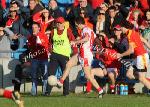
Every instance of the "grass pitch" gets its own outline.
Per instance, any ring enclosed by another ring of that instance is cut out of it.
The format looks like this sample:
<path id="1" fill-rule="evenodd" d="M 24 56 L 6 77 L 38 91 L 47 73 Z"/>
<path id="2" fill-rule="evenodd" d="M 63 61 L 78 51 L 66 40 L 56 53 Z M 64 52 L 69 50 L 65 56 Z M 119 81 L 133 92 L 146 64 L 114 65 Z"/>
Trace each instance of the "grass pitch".
<path id="1" fill-rule="evenodd" d="M 115 95 L 105 94 L 103 98 L 101 99 L 97 98 L 97 94 L 96 93 L 86 94 L 72 94 L 72 93 L 68 96 L 62 96 L 62 94 L 60 93 L 52 93 L 52 95 L 50 96 L 41 96 L 43 95 L 34 96 L 34 97 L 29 94 L 23 95 L 23 98 L 25 102 L 25 107 L 150 107 L 150 96 L 141 94 L 137 94 L 125 96 Z M 13 101 L 4 98 L 0 98 L 0 107 L 17 107 Z"/>

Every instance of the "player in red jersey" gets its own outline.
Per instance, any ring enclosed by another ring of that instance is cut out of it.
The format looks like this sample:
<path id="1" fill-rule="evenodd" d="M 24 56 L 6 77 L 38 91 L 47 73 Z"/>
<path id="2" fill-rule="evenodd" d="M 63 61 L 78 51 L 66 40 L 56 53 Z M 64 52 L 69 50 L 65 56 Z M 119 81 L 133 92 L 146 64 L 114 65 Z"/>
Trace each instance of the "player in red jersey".
<path id="1" fill-rule="evenodd" d="M 110 38 L 112 39 L 109 39 L 109 44 L 106 45 L 110 47 L 99 49 L 98 52 L 100 54 L 98 59 L 100 60 L 100 61 L 92 66 L 95 68 L 92 68 L 91 73 L 91 74 L 94 79 L 94 76 L 103 77 L 107 75 L 108 75 L 109 79 L 110 79 L 111 83 L 110 87 L 111 93 L 114 93 L 116 78 L 118 75 L 119 70 L 121 66 L 121 62 L 119 61 L 118 60 L 117 55 L 116 57 L 117 52 L 114 48 L 113 50 L 114 42 L 114 38 Z M 85 91 L 90 92 L 91 88 L 91 83 L 89 82 L 87 82 L 87 90 Z M 102 63 L 103 61 L 103 65 Z"/>
<path id="2" fill-rule="evenodd" d="M 11 91 L 0 88 L 0 96 L 3 96 L 4 98 L 13 99 L 14 101 L 18 106 L 19 107 L 24 107 L 23 100 L 22 102 L 21 97 L 19 93 L 20 92 Z"/>
<path id="3" fill-rule="evenodd" d="M 147 52 L 144 47 L 144 43 L 150 50 L 150 44 L 148 44 L 147 40 L 146 40 L 141 36 L 139 32 L 137 32 L 134 30 L 132 30 L 133 26 L 134 25 L 131 25 L 128 21 L 124 21 L 122 24 L 122 31 L 127 37 L 129 44 L 129 49 L 123 53 L 122 54 L 118 53 L 117 56 L 119 58 L 123 57 L 124 56 L 130 55 L 132 52 L 134 55 L 134 59 L 135 57 L 134 63 L 135 67 L 130 66 L 127 72 L 127 74 L 126 74 L 129 79 L 133 79 L 138 78 L 140 82 L 144 84 L 149 90 L 150 88 L 150 81 L 147 80 L 145 76 L 147 71 L 147 67 L 149 62 L 149 57 Z M 133 75 L 136 74 L 138 75 Z"/>

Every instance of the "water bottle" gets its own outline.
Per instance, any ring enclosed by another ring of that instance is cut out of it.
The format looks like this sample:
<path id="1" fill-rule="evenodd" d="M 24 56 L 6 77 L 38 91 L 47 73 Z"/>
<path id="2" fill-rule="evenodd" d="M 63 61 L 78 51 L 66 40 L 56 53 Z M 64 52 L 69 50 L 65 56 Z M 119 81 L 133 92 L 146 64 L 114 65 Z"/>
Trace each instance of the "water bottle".
<path id="1" fill-rule="evenodd" d="M 116 84 L 115 90 L 115 94 L 118 95 L 119 93 L 119 84 Z"/>
<path id="2" fill-rule="evenodd" d="M 109 83 L 105 83 L 107 84 L 103 87 L 104 92 L 107 94 L 108 92 L 109 87 Z"/>
<path id="3" fill-rule="evenodd" d="M 150 94 L 150 88 L 147 93 L 149 96 Z"/>
<path id="4" fill-rule="evenodd" d="M 128 95 L 128 85 L 124 85 L 124 95 Z"/>
<path id="5" fill-rule="evenodd" d="M 120 95 L 124 95 L 124 85 L 122 83 L 120 86 Z"/>

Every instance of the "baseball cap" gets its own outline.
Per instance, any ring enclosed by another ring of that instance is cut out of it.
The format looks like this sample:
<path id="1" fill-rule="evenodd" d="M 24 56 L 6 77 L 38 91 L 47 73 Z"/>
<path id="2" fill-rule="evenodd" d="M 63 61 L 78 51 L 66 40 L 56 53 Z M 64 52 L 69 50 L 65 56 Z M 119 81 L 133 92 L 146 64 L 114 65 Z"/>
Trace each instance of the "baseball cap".
<path id="1" fill-rule="evenodd" d="M 115 26 L 114 29 L 115 30 L 121 30 L 121 26 L 119 24 Z"/>
<path id="2" fill-rule="evenodd" d="M 64 23 L 65 21 L 66 20 L 62 17 L 58 17 L 56 20 L 57 23 Z"/>

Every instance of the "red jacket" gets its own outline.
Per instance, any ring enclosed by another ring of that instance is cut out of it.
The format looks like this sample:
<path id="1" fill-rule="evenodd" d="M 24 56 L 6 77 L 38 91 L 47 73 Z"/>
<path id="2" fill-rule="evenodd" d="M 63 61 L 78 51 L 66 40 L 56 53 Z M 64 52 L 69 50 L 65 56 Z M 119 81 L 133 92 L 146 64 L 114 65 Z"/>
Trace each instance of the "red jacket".
<path id="1" fill-rule="evenodd" d="M 47 22 L 43 21 L 41 15 L 43 15 L 39 12 L 34 15 L 33 16 L 33 21 L 34 21 L 40 24 L 41 30 L 41 32 L 45 32 L 48 26 L 48 24 L 49 26 L 51 22 L 54 21 L 54 18 L 52 17 L 51 16 Z"/>
<path id="2" fill-rule="evenodd" d="M 6 7 L 6 0 L 1 0 L 1 4 L 4 10 Z"/>
<path id="3" fill-rule="evenodd" d="M 8 27 L 12 27 L 13 23 L 18 20 L 19 17 L 17 15 L 15 19 L 13 19 L 10 17 L 8 17 L 8 19 L 6 23 L 7 28 Z"/>
<path id="4" fill-rule="evenodd" d="M 104 2 L 104 0 L 87 0 L 90 5 L 91 5 L 93 9 L 96 9 L 100 4 Z M 74 1 L 74 5 L 75 7 L 78 6 L 79 2 L 80 1 L 76 0 Z"/>
<path id="5" fill-rule="evenodd" d="M 40 32 L 36 35 L 32 35 L 28 37 L 28 44 L 27 44 L 30 51 L 30 55 L 31 54 L 33 59 L 42 60 L 47 60 L 48 59 L 49 47 L 49 40 L 47 36 L 48 35 L 46 35 L 43 33 Z"/>
<path id="6" fill-rule="evenodd" d="M 150 4 L 149 4 L 148 0 L 139 0 L 142 6 L 142 10 L 146 10 L 150 8 Z"/>

